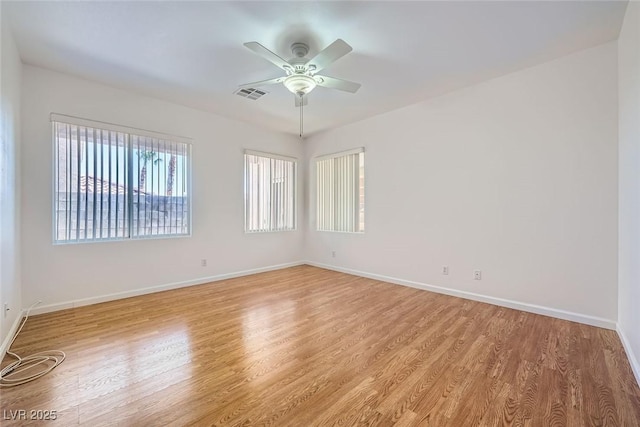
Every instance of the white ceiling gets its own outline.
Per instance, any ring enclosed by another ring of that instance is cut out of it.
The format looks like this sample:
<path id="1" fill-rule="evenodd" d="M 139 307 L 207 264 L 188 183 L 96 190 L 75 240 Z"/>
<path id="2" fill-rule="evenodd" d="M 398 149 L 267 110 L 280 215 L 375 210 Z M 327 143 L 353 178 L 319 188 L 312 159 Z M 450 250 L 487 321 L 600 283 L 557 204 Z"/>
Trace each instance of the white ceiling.
<path id="1" fill-rule="evenodd" d="M 565 1 L 343 2 L 201 2 L 179 1 L 153 2 L 2 2 L 2 12 L 8 15 L 23 62 L 63 72 L 288 133 L 297 134 L 299 115 L 292 95 L 282 85 L 266 86 L 267 95 L 255 101 L 232 94 L 238 84 L 277 77 L 283 72 L 244 47 L 243 42 L 257 41 L 286 59 L 292 56 L 289 47 L 293 42 L 302 41 L 310 45 L 309 58 L 338 38 L 343 38 L 354 50 L 324 70 L 322 74 L 363 83 L 356 95 L 318 87 L 309 96 L 309 104 L 305 109 L 305 131 L 307 135 L 378 114 L 617 38 L 627 2 L 609 1 Z"/>

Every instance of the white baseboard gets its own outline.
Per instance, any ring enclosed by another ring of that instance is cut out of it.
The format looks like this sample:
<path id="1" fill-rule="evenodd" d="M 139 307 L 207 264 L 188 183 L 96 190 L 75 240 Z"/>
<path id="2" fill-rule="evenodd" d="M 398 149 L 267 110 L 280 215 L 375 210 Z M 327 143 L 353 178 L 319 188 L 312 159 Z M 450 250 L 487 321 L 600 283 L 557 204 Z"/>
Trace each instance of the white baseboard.
<path id="1" fill-rule="evenodd" d="M 325 264 L 309 261 L 294 262 L 235 272 L 206 277 L 180 282 L 171 283 L 150 287 L 115 293 L 58 303 L 40 306 L 33 309 L 31 314 L 39 314 L 88 305 L 125 298 L 212 282 L 264 272 L 276 270 L 306 264 L 318 267 L 410 287 L 458 297 L 524 311 L 609 329 L 616 330 L 616 322 L 608 319 L 531 304 L 499 298 L 412 281 Z"/>
<path id="2" fill-rule="evenodd" d="M 625 334 L 619 326 L 616 329 L 624 348 L 629 362 L 636 379 L 637 384 L 640 385 L 640 359 L 638 359 L 634 353 L 628 340 Z"/>
<path id="3" fill-rule="evenodd" d="M 186 281 L 170 283 L 161 285 L 114 293 L 81 299 L 39 306 L 31 310 L 31 314 L 40 314 L 99 303 L 153 293 L 168 290 L 203 284 L 222 280 L 250 275 L 264 272 L 277 270 L 304 264 L 304 262 L 300 261 L 253 269 L 200 278 Z"/>
<path id="4" fill-rule="evenodd" d="M 505 307 L 547 316 L 576 322 L 612 330 L 616 330 L 616 321 L 598 317 L 551 308 L 537 305 L 499 298 L 448 288 L 407 280 L 335 266 L 305 260 L 305 264 L 354 275 L 378 280 L 429 291 Z"/>
<path id="5" fill-rule="evenodd" d="M 3 342 L 0 348 L 0 361 L 3 360 L 6 353 L 9 349 L 10 344 L 19 327 L 20 323 L 25 315 L 25 311 L 23 309 L 16 318 L 13 324 Z"/>

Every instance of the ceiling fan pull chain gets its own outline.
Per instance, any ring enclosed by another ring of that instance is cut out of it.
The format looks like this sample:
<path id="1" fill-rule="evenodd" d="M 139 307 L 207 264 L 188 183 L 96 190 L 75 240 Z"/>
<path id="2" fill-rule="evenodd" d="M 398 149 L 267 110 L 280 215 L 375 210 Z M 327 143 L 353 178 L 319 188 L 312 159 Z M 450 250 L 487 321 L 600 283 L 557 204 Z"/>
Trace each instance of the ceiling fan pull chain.
<path id="1" fill-rule="evenodd" d="M 300 96 L 300 130 L 299 135 L 302 140 L 303 130 L 303 98 L 304 97 Z"/>

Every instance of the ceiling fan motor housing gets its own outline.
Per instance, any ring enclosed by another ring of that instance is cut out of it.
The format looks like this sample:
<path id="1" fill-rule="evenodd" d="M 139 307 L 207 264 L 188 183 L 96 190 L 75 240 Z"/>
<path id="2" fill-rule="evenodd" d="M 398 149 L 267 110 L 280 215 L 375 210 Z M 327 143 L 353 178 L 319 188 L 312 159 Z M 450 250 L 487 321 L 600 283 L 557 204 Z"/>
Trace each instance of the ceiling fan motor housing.
<path id="1" fill-rule="evenodd" d="M 317 82 L 309 75 L 307 66 L 306 65 L 307 61 L 304 57 L 308 54 L 309 48 L 307 44 L 298 42 L 291 44 L 291 50 L 294 56 L 289 62 L 294 68 L 294 73 L 288 76 L 283 83 L 287 89 L 296 95 L 301 97 L 312 91 L 317 86 Z"/>

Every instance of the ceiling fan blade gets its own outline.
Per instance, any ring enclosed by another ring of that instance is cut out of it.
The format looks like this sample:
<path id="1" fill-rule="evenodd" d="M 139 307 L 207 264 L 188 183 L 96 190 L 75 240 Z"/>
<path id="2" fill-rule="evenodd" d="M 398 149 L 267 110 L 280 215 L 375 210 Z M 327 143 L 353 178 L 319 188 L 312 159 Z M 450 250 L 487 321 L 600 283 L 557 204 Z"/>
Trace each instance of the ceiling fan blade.
<path id="1" fill-rule="evenodd" d="M 259 43 L 254 41 L 250 42 L 244 43 L 244 47 L 245 46 L 263 58 L 269 61 L 278 67 L 286 71 L 292 69 L 291 65 L 285 60 Z"/>
<path id="2" fill-rule="evenodd" d="M 337 39 L 337 40 L 320 52 L 306 63 L 308 67 L 314 66 L 313 72 L 317 72 L 323 69 L 341 57 L 352 51 L 352 47 L 341 39 Z"/>
<path id="3" fill-rule="evenodd" d="M 295 107 L 305 106 L 308 105 L 308 100 L 307 96 L 303 96 L 301 99 L 299 96 L 294 96 L 295 100 Z"/>
<path id="4" fill-rule="evenodd" d="M 278 77 L 280 78 L 275 78 L 266 80 L 243 84 L 238 86 L 240 88 L 254 88 L 258 87 L 273 84 L 280 83 L 287 77 Z"/>
<path id="5" fill-rule="evenodd" d="M 340 90 L 352 93 L 356 93 L 362 84 L 332 77 L 315 75 L 314 78 L 318 85 L 319 86 Z"/>

